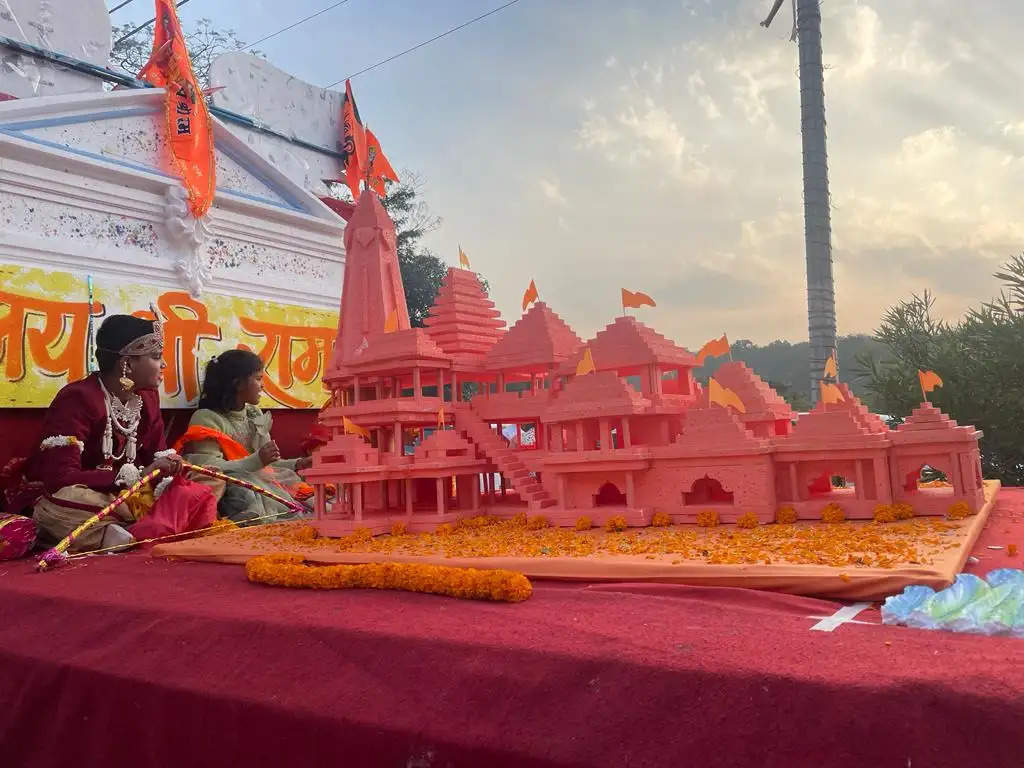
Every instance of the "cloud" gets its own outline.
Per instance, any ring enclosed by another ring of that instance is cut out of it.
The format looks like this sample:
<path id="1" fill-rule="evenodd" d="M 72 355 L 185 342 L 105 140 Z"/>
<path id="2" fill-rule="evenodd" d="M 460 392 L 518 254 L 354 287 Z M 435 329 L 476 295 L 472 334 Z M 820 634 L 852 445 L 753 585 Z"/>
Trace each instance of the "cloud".
<path id="1" fill-rule="evenodd" d="M 721 113 L 714 99 L 707 93 L 705 81 L 701 75 L 700 71 L 695 71 L 687 78 L 687 88 L 689 93 L 696 101 L 700 106 L 703 111 L 706 118 L 710 120 L 715 120 L 721 117 Z"/>
<path id="2" fill-rule="evenodd" d="M 604 63 L 606 68 L 615 68 L 618 64 L 618 60 L 613 54 L 607 57 Z"/>
<path id="3" fill-rule="evenodd" d="M 559 182 L 541 178 L 539 183 L 542 193 L 548 201 L 561 206 L 565 206 L 568 204 L 566 199 L 559 189 Z"/>
<path id="4" fill-rule="evenodd" d="M 851 63 L 843 71 L 846 76 L 854 78 L 862 77 L 874 69 L 878 61 L 878 49 L 881 26 L 879 17 L 876 11 L 869 6 L 859 4 L 847 18 L 844 27 L 847 38 L 855 52 Z"/>

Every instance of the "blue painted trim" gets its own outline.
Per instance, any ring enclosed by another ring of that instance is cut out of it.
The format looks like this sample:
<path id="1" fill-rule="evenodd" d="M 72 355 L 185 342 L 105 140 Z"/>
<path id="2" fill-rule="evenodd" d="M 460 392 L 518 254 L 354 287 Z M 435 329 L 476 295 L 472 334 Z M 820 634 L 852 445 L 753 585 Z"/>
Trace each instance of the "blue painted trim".
<path id="1" fill-rule="evenodd" d="M 282 188 L 261 172 L 253 168 L 240 158 L 233 149 L 223 145 L 218 145 L 217 149 L 240 166 L 268 188 L 282 198 L 285 202 L 287 207 L 302 213 L 310 213 L 308 206 L 304 206 L 301 201 L 288 191 Z M 236 193 L 244 196 L 244 193 Z"/>
<path id="2" fill-rule="evenodd" d="M 0 124 L 0 133 L 79 156 L 130 169 L 153 174 L 168 179 L 177 180 L 177 177 L 167 173 L 161 169 L 122 159 L 78 149 L 56 142 L 11 129 L 6 125 Z M 228 188 L 217 188 L 217 194 L 225 194 L 287 210 L 291 210 L 302 213 L 310 212 L 291 201 L 285 202 L 270 199 Z M 232 156 L 232 152 L 224 153 L 241 165 L 256 178 L 264 183 L 274 191 L 280 193 L 259 174 L 254 172 Z"/>
<path id="3" fill-rule="evenodd" d="M 159 113 L 161 109 L 136 107 L 119 110 L 111 110 L 86 114 L 58 116 L 18 122 L 0 123 L 4 129 L 15 131 L 22 131 L 66 125 L 73 125 L 87 122 L 114 119 L 120 117 L 134 117 Z"/>

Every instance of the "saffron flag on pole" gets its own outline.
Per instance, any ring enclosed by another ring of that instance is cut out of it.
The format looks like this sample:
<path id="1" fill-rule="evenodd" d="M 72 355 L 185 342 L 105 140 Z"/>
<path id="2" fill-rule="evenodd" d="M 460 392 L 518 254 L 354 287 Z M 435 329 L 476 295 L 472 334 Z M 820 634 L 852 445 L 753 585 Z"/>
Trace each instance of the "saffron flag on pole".
<path id="1" fill-rule="evenodd" d="M 726 334 L 719 338 L 709 341 L 698 351 L 696 358 L 698 367 L 702 366 L 707 358 L 711 358 L 718 357 L 730 354 L 730 347 Z"/>
<path id="2" fill-rule="evenodd" d="M 581 376 L 593 373 L 597 370 L 596 369 L 591 350 L 589 346 L 585 347 L 583 356 L 577 365 L 576 374 L 577 376 Z"/>
<path id="3" fill-rule="evenodd" d="M 459 256 L 460 266 L 465 269 L 470 269 L 470 262 L 467 256 L 459 244 Z"/>
<path id="4" fill-rule="evenodd" d="M 392 333 L 397 331 L 399 326 L 399 321 L 397 307 L 388 315 L 383 329 L 384 333 Z"/>
<path id="5" fill-rule="evenodd" d="M 713 377 L 709 381 L 709 404 L 713 403 L 725 408 L 731 407 L 741 413 L 746 413 L 746 408 L 739 396 L 732 390 L 722 386 Z"/>
<path id="6" fill-rule="evenodd" d="M 927 401 L 927 395 L 937 387 L 943 387 L 943 380 L 933 371 L 926 371 L 918 370 L 918 376 L 923 396 Z"/>
<path id="7" fill-rule="evenodd" d="M 354 423 L 347 417 L 343 417 L 343 426 L 345 434 L 356 434 L 368 440 L 370 439 L 370 434 L 369 430 Z"/>
<path id="8" fill-rule="evenodd" d="M 823 381 L 819 381 L 820 393 L 820 398 L 823 403 L 828 404 L 836 404 L 845 402 L 845 398 L 841 390 L 836 384 Z"/>
<path id="9" fill-rule="evenodd" d="M 180 175 L 188 196 L 189 207 L 196 219 L 206 214 L 213 202 L 216 187 L 213 128 L 205 100 L 193 70 L 184 38 L 172 0 L 156 0 L 156 13 L 152 55 L 137 77 L 155 86 L 165 88 L 165 120 L 173 165 Z"/>
<path id="10" fill-rule="evenodd" d="M 622 304 L 624 311 L 627 307 L 632 308 L 639 308 L 646 305 L 647 306 L 655 307 L 656 303 L 650 296 L 645 293 L 639 292 L 635 292 L 622 288 L 621 290 Z"/>
<path id="11" fill-rule="evenodd" d="M 343 142 L 342 151 L 345 156 L 344 165 L 346 173 L 346 182 L 356 202 L 359 198 L 359 183 L 368 169 L 368 154 L 366 134 L 356 105 L 351 87 L 350 81 L 346 80 L 346 87 L 342 110 L 343 132 L 342 140 Z"/>
<path id="12" fill-rule="evenodd" d="M 524 292 L 522 304 L 522 310 L 525 312 L 529 305 L 537 300 L 539 296 L 534 280 L 531 279 L 530 283 L 526 291 Z"/>
<path id="13" fill-rule="evenodd" d="M 835 350 L 833 350 L 824 367 L 823 374 L 825 377 L 838 378 L 838 369 Z"/>
<path id="14" fill-rule="evenodd" d="M 365 131 L 367 150 L 367 160 L 368 166 L 366 174 L 368 187 L 382 197 L 387 195 L 385 181 L 395 182 L 399 181 L 397 174 L 384 154 L 378 140 L 371 130 L 367 127 Z"/>

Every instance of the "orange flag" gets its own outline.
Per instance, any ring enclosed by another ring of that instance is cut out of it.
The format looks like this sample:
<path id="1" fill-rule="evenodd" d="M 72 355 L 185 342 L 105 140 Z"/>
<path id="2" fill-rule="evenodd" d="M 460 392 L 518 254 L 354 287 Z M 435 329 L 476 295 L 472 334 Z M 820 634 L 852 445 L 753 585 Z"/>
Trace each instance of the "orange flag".
<path id="1" fill-rule="evenodd" d="M 368 440 L 370 439 L 370 434 L 369 430 L 354 423 L 347 417 L 343 417 L 343 426 L 345 434 L 356 434 Z"/>
<path id="2" fill-rule="evenodd" d="M 621 291 L 622 303 L 623 309 L 628 308 L 639 308 L 645 305 L 655 307 L 657 303 L 648 295 L 641 292 L 633 292 L 623 288 Z"/>
<path id="3" fill-rule="evenodd" d="M 742 401 L 735 392 L 721 385 L 712 377 L 709 381 L 709 402 L 724 407 L 732 407 L 740 413 L 746 413 L 745 407 Z"/>
<path id="4" fill-rule="evenodd" d="M 828 404 L 836 404 L 845 402 L 845 398 L 842 392 L 836 384 L 828 382 L 819 381 L 820 391 L 820 398 L 823 403 Z"/>
<path id="5" fill-rule="evenodd" d="M 824 376 L 834 378 L 838 378 L 838 369 L 835 349 L 826 362 L 823 373 Z"/>
<path id="6" fill-rule="evenodd" d="M 918 376 L 923 396 L 927 401 L 927 394 L 931 392 L 937 387 L 943 387 L 943 380 L 933 371 L 924 371 L 918 370 Z"/>
<path id="7" fill-rule="evenodd" d="M 365 131 L 367 149 L 368 167 L 367 174 L 368 186 L 382 197 L 386 196 L 386 181 L 399 182 L 397 174 L 384 154 L 376 137 L 368 127 Z"/>
<path id="8" fill-rule="evenodd" d="M 152 53 L 149 60 L 139 73 L 138 77 L 157 87 L 165 87 L 165 118 L 173 164 L 180 175 L 188 195 L 190 209 L 196 218 L 203 216 L 212 204 L 216 189 L 213 128 L 205 101 L 195 76 L 173 2 L 169 0 L 156 0 L 156 20 Z"/>
<path id="9" fill-rule="evenodd" d="M 582 357 L 577 366 L 576 373 L 577 376 L 581 376 L 593 373 L 597 370 L 593 359 L 591 350 L 589 346 L 587 346 Z"/>
<path id="10" fill-rule="evenodd" d="M 726 335 L 723 334 L 721 338 L 712 340 L 706 343 L 698 352 L 696 358 L 698 367 L 702 366 L 707 358 L 712 357 L 718 357 L 730 354 L 730 346 Z"/>
<path id="11" fill-rule="evenodd" d="M 459 244 L 459 257 L 460 265 L 467 270 L 471 268 L 469 260 L 467 256 Z"/>
<path id="12" fill-rule="evenodd" d="M 531 281 L 523 296 L 522 307 L 523 311 L 525 312 L 528 306 L 539 298 L 539 295 L 534 280 L 531 279 Z"/>
<path id="13" fill-rule="evenodd" d="M 384 333 L 392 333 L 397 331 L 399 326 L 398 312 L 396 307 L 389 315 L 386 321 L 383 329 Z"/>
<path id="14" fill-rule="evenodd" d="M 346 182 L 354 198 L 358 202 L 360 181 L 369 170 L 367 138 L 352 92 L 350 81 L 346 80 L 346 89 L 342 109 L 343 133 L 343 142 L 342 151 L 345 155 L 344 165 L 346 172 Z"/>

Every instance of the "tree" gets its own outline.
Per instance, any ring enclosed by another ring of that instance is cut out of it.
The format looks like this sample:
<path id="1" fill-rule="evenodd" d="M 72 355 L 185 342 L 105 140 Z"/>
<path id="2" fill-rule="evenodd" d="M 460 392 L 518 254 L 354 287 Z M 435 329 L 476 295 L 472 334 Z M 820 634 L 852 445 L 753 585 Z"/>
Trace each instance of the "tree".
<path id="1" fill-rule="evenodd" d="M 809 369 L 811 402 L 817 402 L 819 382 L 822 378 L 825 364 L 836 348 L 836 322 L 833 272 L 832 267 L 830 206 L 827 160 L 821 29 L 820 0 L 796 0 L 794 34 L 798 41 L 802 150 L 804 215 L 810 351 Z M 768 27 L 782 4 L 782 0 L 776 0 L 763 26 Z"/>
<path id="2" fill-rule="evenodd" d="M 216 28 L 210 19 L 203 18 L 196 21 L 194 27 L 185 33 L 185 39 L 195 74 L 201 88 L 206 89 L 210 83 L 209 76 L 212 63 L 221 54 L 246 48 L 245 43 L 238 38 L 234 30 Z M 154 30 L 152 24 L 124 40 L 116 43 L 110 52 L 111 63 L 135 76 L 148 61 L 152 53 Z M 118 41 L 137 26 L 130 23 L 112 27 L 112 40 Z M 262 56 L 261 52 L 253 50 L 252 54 Z"/>
<path id="3" fill-rule="evenodd" d="M 876 407 L 899 423 L 919 405 L 922 397 L 917 370 L 933 370 L 943 379 L 943 385 L 928 396 L 937 407 L 962 424 L 971 424 L 985 432 L 980 445 L 984 475 L 1012 485 L 1024 484 L 1024 306 L 1024 256 L 1016 256 L 995 276 L 1004 283 L 1000 298 L 970 310 L 962 320 L 951 324 L 932 318 L 933 298 L 927 292 L 904 301 L 886 311 L 875 336 L 892 351 L 892 360 L 880 363 L 871 355 L 862 356 L 858 373 L 874 396 Z"/>

